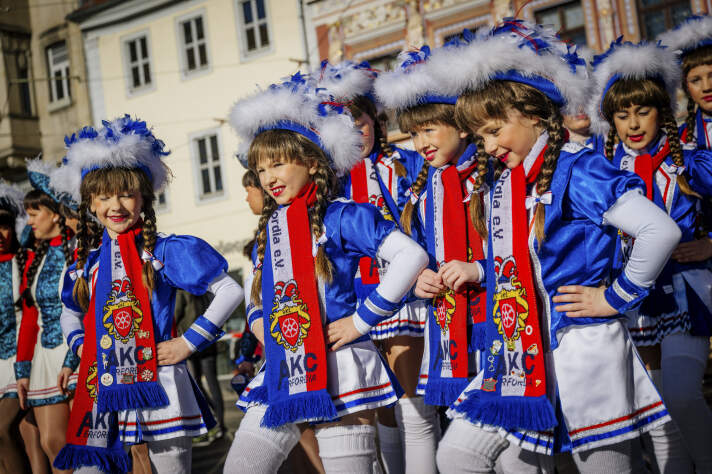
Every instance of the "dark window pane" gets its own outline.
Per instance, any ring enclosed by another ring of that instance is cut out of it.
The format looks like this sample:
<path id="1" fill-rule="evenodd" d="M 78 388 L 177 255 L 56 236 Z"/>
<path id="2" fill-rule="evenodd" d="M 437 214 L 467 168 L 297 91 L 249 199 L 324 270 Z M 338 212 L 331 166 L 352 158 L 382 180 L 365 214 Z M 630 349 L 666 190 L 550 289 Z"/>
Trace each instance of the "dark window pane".
<path id="1" fill-rule="evenodd" d="M 198 48 L 199 53 L 200 65 L 201 66 L 206 66 L 208 61 L 207 62 L 207 57 L 206 48 L 205 44 L 200 44 Z"/>
<path id="2" fill-rule="evenodd" d="M 260 35 L 261 39 L 261 46 L 264 47 L 269 45 L 269 42 L 268 31 L 266 23 L 264 23 L 259 26 Z"/>
<path id="3" fill-rule="evenodd" d="M 265 13 L 264 0 L 256 0 L 257 14 L 257 18 L 260 19 L 264 19 L 266 15 Z"/>
<path id="4" fill-rule="evenodd" d="M 223 189 L 221 175 L 221 170 L 219 166 L 215 166 L 214 168 L 215 186 L 215 190 L 218 191 L 222 191 Z"/>
<path id="5" fill-rule="evenodd" d="M 209 170 L 207 169 L 206 169 L 201 170 L 203 193 L 204 194 L 208 194 L 212 192 L 210 184 Z"/>
<path id="6" fill-rule="evenodd" d="M 664 10 L 656 11 L 644 14 L 645 35 L 648 39 L 652 39 L 656 37 L 667 29 L 665 23 L 665 14 Z"/>
<path id="7" fill-rule="evenodd" d="M 551 25 L 555 31 L 561 31 L 562 27 L 560 20 L 558 8 L 555 8 L 536 13 L 536 22 L 545 25 Z"/>
<path id="8" fill-rule="evenodd" d="M 187 66 L 188 70 L 193 70 L 196 68 L 195 59 L 195 52 L 194 48 L 191 47 L 186 50 L 187 60 Z"/>
<path id="9" fill-rule="evenodd" d="M 255 33 L 254 28 L 247 28 L 246 30 L 247 46 L 248 51 L 252 51 L 252 50 L 256 49 Z"/>
<path id="10" fill-rule="evenodd" d="M 573 29 L 579 27 L 585 26 L 585 21 L 582 8 L 580 4 L 573 4 L 575 5 L 570 5 L 564 8 L 564 21 L 566 30 Z"/>
<path id="11" fill-rule="evenodd" d="M 641 0 L 643 7 L 646 7 L 658 5 L 663 3 L 665 1 L 663 0 Z"/>
<path id="12" fill-rule="evenodd" d="M 143 65 L 144 79 L 144 84 L 150 84 L 151 82 L 150 66 L 148 62 Z"/>
<path id="13" fill-rule="evenodd" d="M 252 23 L 253 19 L 251 6 L 249 0 L 242 2 L 243 12 L 243 18 L 245 25 Z"/>
<path id="14" fill-rule="evenodd" d="M 137 61 L 137 57 L 136 42 L 131 40 L 128 44 L 129 49 L 130 61 L 132 63 Z"/>
<path id="15" fill-rule="evenodd" d="M 203 30 L 202 16 L 195 19 L 196 35 L 197 40 L 203 39 L 204 35 Z"/>
<path id="16" fill-rule="evenodd" d="M 140 40 L 141 48 L 141 54 L 144 59 L 148 58 L 147 43 L 146 37 L 142 37 Z"/>
<path id="17" fill-rule="evenodd" d="M 201 165 L 207 163 L 207 155 L 205 139 L 198 139 L 197 141 L 198 145 L 199 159 Z"/>
<path id="18" fill-rule="evenodd" d="M 568 32 L 561 37 L 567 42 L 575 44 L 579 46 L 586 46 L 587 42 L 585 29 L 579 29 L 572 31 Z"/>
<path id="19" fill-rule="evenodd" d="M 672 8 L 672 20 L 673 24 L 670 26 L 673 28 L 677 26 L 681 23 L 687 18 L 691 15 L 690 3 L 686 3 L 674 5 Z"/>
<path id="20" fill-rule="evenodd" d="M 210 144 L 211 146 L 212 158 L 214 162 L 218 162 L 219 160 L 218 146 L 217 139 L 216 135 L 212 135 L 211 137 L 210 135 Z"/>
<path id="21" fill-rule="evenodd" d="M 192 41 L 192 30 L 191 26 L 190 21 L 187 21 L 183 23 L 184 38 L 185 44 L 191 43 Z"/>
<path id="22" fill-rule="evenodd" d="M 66 85 L 66 93 L 67 97 L 71 97 L 70 86 L 71 88 L 71 82 L 69 78 L 69 68 L 66 68 L 64 72 L 65 77 L 66 79 L 64 80 Z"/>
<path id="23" fill-rule="evenodd" d="M 158 201 L 159 205 L 165 205 L 166 203 L 166 199 L 165 192 L 161 192 L 158 196 Z"/>
<path id="24" fill-rule="evenodd" d="M 55 79 L 55 86 L 57 94 L 56 100 L 61 100 L 64 96 L 63 86 L 63 82 L 61 78 L 62 75 L 61 71 L 55 71 L 54 75 Z"/>
<path id="25" fill-rule="evenodd" d="M 131 68 L 132 73 L 132 77 L 133 87 L 136 88 L 140 86 L 141 85 L 139 73 L 139 67 L 135 66 Z"/>

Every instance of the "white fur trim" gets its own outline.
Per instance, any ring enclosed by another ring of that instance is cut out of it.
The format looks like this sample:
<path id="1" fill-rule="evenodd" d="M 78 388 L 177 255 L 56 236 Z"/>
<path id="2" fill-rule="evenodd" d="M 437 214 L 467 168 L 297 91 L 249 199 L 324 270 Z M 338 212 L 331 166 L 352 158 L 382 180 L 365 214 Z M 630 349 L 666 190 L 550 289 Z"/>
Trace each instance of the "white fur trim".
<path id="1" fill-rule="evenodd" d="M 68 147 L 66 158 L 68 162 L 59 168 L 51 177 L 51 186 L 60 193 L 67 193 L 77 202 L 81 202 L 80 189 L 82 178 L 81 174 L 83 169 L 116 167 L 117 168 L 136 168 L 140 165 L 146 167 L 151 173 L 154 193 L 159 193 L 170 180 L 170 174 L 162 158 L 154 153 L 152 140 L 140 135 L 132 133 L 122 134 L 116 133 L 121 127 L 122 118 L 118 118 L 102 129 L 98 130 L 99 136 L 93 139 L 81 139 Z M 107 128 L 112 128 L 118 136 L 118 140 L 104 138 Z"/>
<path id="2" fill-rule="evenodd" d="M 17 216 L 15 222 L 15 235 L 18 240 L 27 222 L 27 218 L 23 203 L 25 194 L 20 188 L 15 185 L 10 184 L 1 179 L 0 180 L 0 200 L 6 201 L 9 207 L 11 207 L 10 211 L 15 213 Z"/>
<path id="3" fill-rule="evenodd" d="M 325 92 L 319 96 L 310 85 L 298 87 L 296 91 L 288 87 L 279 86 L 260 91 L 235 103 L 229 114 L 230 123 L 242 141 L 237 153 L 247 153 L 251 142 L 261 129 L 270 127 L 280 121 L 289 121 L 310 129 L 318 135 L 324 150 L 332 160 L 334 169 L 339 176 L 344 175 L 360 161 L 361 145 L 361 137 L 348 111 L 341 114 L 331 111 L 325 116 L 320 115 L 318 108 L 321 103 L 333 99 Z"/>
<path id="4" fill-rule="evenodd" d="M 316 69 L 312 74 L 313 77 L 318 78 L 318 87 L 322 87 L 328 90 L 338 100 L 347 101 L 371 92 L 376 73 L 367 69 L 361 68 L 357 64 L 350 61 L 346 61 L 333 65 L 328 63 L 322 68 Z"/>
<path id="5" fill-rule="evenodd" d="M 591 121 L 591 132 L 606 137 L 610 127 L 601 112 L 601 107 L 604 89 L 609 80 L 616 74 L 625 79 L 643 79 L 658 76 L 662 78 L 667 92 L 670 97 L 670 105 L 674 112 L 676 104 L 676 92 L 680 82 L 680 69 L 674 53 L 671 49 L 659 47 L 657 45 L 648 43 L 635 45 L 626 43 L 614 46 L 614 50 L 600 63 L 596 67 L 591 76 L 592 84 L 592 89 L 587 111 Z"/>
<path id="6" fill-rule="evenodd" d="M 31 159 L 26 160 L 26 167 L 28 172 L 32 172 L 36 173 L 43 174 L 51 178 L 52 174 L 58 169 L 54 164 L 44 160 L 43 160 L 39 154 L 37 158 Z"/>
<path id="7" fill-rule="evenodd" d="M 712 39 L 712 17 L 708 16 L 704 16 L 700 18 L 691 19 L 672 30 L 665 32 L 658 36 L 658 40 L 662 42 L 662 44 L 675 51 L 690 50 L 695 48 L 703 41 Z"/>
<path id="8" fill-rule="evenodd" d="M 405 70 L 401 68 L 393 71 L 379 74 L 374 83 L 374 91 L 379 102 L 388 109 L 402 110 L 417 104 L 420 98 L 429 94 L 436 94 L 441 95 L 437 82 L 431 74 L 428 65 L 431 58 L 428 58 L 425 62 L 412 65 Z M 407 50 L 398 55 L 401 62 L 407 58 Z"/>

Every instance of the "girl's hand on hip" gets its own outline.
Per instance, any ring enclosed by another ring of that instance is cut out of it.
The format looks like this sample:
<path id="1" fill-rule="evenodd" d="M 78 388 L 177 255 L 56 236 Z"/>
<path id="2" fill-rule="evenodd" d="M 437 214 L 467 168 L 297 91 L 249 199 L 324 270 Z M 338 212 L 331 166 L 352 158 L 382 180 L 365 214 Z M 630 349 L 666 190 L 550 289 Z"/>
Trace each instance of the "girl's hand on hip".
<path id="1" fill-rule="evenodd" d="M 579 285 L 571 285 L 567 286 L 562 286 L 557 289 L 557 294 L 552 299 L 554 303 L 568 303 L 554 307 L 557 312 L 565 312 L 567 317 L 607 317 L 614 316 L 619 313 L 612 307 L 608 303 L 604 295 L 606 287 L 590 287 Z"/>
<path id="2" fill-rule="evenodd" d="M 712 239 L 705 237 L 704 238 L 687 242 L 680 243 L 672 253 L 671 258 L 681 263 L 702 262 L 712 257 Z"/>
<path id="3" fill-rule="evenodd" d="M 452 260 L 441 266 L 437 274 L 441 279 L 444 284 L 455 292 L 457 292 L 467 283 L 478 283 L 481 279 L 478 263 L 470 263 L 457 260 Z"/>
<path id="4" fill-rule="evenodd" d="M 361 334 L 356 328 L 353 322 L 353 316 L 349 316 L 330 323 L 327 327 L 327 332 L 326 336 L 327 344 L 333 344 L 330 351 L 335 351 L 346 344 L 351 342 L 361 336 Z"/>
<path id="5" fill-rule="evenodd" d="M 162 366 L 165 365 L 175 365 L 187 359 L 193 352 L 183 339 L 182 337 L 177 337 L 166 341 L 158 343 L 157 348 L 158 365 Z"/>
<path id="6" fill-rule="evenodd" d="M 428 299 L 436 297 L 446 288 L 443 284 L 442 278 L 432 270 L 426 267 L 420 274 L 416 282 L 414 293 L 419 298 L 424 298 Z"/>

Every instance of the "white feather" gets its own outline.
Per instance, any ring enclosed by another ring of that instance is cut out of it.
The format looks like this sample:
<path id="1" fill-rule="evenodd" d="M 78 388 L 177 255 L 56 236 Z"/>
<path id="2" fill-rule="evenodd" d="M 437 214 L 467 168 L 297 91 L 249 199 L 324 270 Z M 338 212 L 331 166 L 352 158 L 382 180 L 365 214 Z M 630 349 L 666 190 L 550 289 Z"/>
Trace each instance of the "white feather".
<path id="1" fill-rule="evenodd" d="M 591 132 L 605 137 L 610 127 L 601 111 L 604 90 L 608 82 L 615 74 L 624 79 L 643 79 L 657 77 L 662 78 L 666 90 L 670 98 L 671 109 L 675 111 L 676 91 L 680 83 L 680 70 L 673 51 L 653 44 L 623 44 L 614 46 L 614 51 L 600 63 L 596 67 L 591 76 L 592 85 L 590 99 L 587 110 L 588 115 L 591 121 Z"/>
<path id="2" fill-rule="evenodd" d="M 20 188 L 15 185 L 10 184 L 1 179 L 0 180 L 0 207 L 4 207 L 10 212 L 16 215 L 15 224 L 15 234 L 18 239 L 27 221 L 27 218 L 23 203 L 25 194 Z"/>
<path id="3" fill-rule="evenodd" d="M 665 32 L 658 36 L 658 40 L 664 45 L 673 50 L 678 51 L 686 51 L 694 49 L 704 41 L 712 39 L 712 17 L 708 16 L 702 16 L 704 17 L 691 19 L 672 30 Z"/>
<path id="4" fill-rule="evenodd" d="M 374 79 L 376 75 L 374 71 L 359 67 L 357 64 L 350 61 L 345 61 L 341 63 L 333 65 L 328 63 L 322 68 L 317 69 L 312 72 L 311 76 L 318 79 L 318 87 L 322 87 L 328 90 L 337 100 L 348 101 L 371 92 Z"/>

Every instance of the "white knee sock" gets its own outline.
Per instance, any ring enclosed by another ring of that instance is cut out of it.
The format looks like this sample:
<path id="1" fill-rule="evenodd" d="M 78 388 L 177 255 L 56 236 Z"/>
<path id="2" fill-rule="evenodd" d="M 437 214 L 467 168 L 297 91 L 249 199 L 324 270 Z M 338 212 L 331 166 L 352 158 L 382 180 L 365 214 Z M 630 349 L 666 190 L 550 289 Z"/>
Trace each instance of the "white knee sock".
<path id="1" fill-rule="evenodd" d="M 315 433 L 319 444 L 319 452 L 326 473 L 371 474 L 377 464 L 375 437 L 375 427 L 368 425 L 347 425 L 345 426 L 335 426 L 323 428 L 317 428 Z"/>
<path id="2" fill-rule="evenodd" d="M 653 472 L 656 474 L 689 474 L 693 472 L 692 460 L 688 453 L 681 434 L 674 422 L 668 422 L 649 431 L 643 438 L 643 444 L 646 450 L 653 459 Z M 650 375 L 653 382 L 660 393 L 663 394 L 663 379 L 661 370 L 649 370 Z"/>
<path id="3" fill-rule="evenodd" d="M 412 398 L 401 398 L 395 406 L 395 417 L 401 433 L 401 438 L 404 446 L 405 470 L 406 474 L 435 474 L 437 470 L 435 459 L 440 434 L 440 430 L 436 407 L 424 403 L 423 397 L 416 397 Z"/>
<path id="4" fill-rule="evenodd" d="M 439 471 L 448 474 L 471 473 L 482 473 L 489 474 L 494 472 L 496 460 L 510 443 L 495 432 L 486 431 L 463 419 L 455 419 L 451 423 L 439 445 L 436 458 Z"/>
<path id="5" fill-rule="evenodd" d="M 712 412 L 707 405 L 702 392 L 702 383 L 709 350 L 709 339 L 704 337 L 695 337 L 688 334 L 673 334 L 666 337 L 661 344 L 662 353 L 663 397 L 669 412 L 681 433 L 688 451 L 693 460 L 697 473 L 712 473 L 712 450 L 709 445 L 712 438 Z"/>
<path id="6" fill-rule="evenodd" d="M 596 474 L 605 473 L 628 474 L 633 472 L 632 454 L 633 450 L 631 439 L 617 444 L 601 447 L 573 454 L 574 461 L 578 469 L 581 474 Z"/>
<path id="7" fill-rule="evenodd" d="M 188 474 L 191 472 L 192 450 L 192 439 L 188 437 L 180 437 L 157 441 L 149 441 L 148 444 L 149 457 L 152 470 L 157 473 L 184 474 Z"/>
<path id="8" fill-rule="evenodd" d="M 404 455 L 401 440 L 400 432 L 398 427 L 390 427 L 377 422 L 377 427 L 380 452 L 384 467 L 385 474 L 403 474 L 404 470 Z"/>
<path id="9" fill-rule="evenodd" d="M 513 443 L 509 443 L 509 445 L 498 458 L 495 470 L 504 474 L 516 473 L 519 474 L 553 474 L 555 471 L 555 466 L 554 457 L 525 450 L 521 448 Z"/>
<path id="10" fill-rule="evenodd" d="M 286 424 L 276 428 L 264 428 L 260 424 L 266 408 L 258 406 L 249 409 L 242 420 L 229 451 L 225 464 L 224 474 L 242 473 L 246 472 L 252 474 L 272 474 L 276 472 L 299 440 L 301 435 L 295 424 Z"/>

